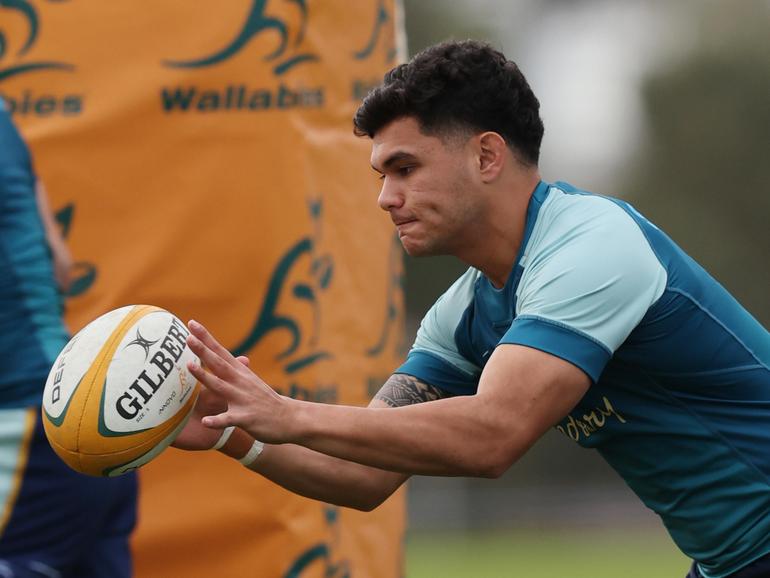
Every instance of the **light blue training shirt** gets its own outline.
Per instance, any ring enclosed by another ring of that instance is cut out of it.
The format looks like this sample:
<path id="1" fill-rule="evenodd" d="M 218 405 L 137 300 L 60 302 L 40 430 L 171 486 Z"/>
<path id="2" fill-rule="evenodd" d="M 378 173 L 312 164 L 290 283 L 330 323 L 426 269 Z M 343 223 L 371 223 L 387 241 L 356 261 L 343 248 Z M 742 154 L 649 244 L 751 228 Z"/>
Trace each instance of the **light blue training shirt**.
<path id="1" fill-rule="evenodd" d="M 406 362 L 397 370 L 456 394 L 474 394 L 487 359 L 498 344 L 521 344 L 558 356 L 581 368 L 593 381 L 588 393 L 556 428 L 582 446 L 597 449 L 648 507 L 659 515 L 679 548 L 696 561 L 706 578 L 722 578 L 770 552 L 770 334 L 722 286 L 660 230 L 626 202 L 581 191 L 565 183 L 538 183 L 529 204 L 523 242 L 510 277 L 499 290 L 478 270 L 470 268 L 437 301 L 424 318 Z"/>
<path id="2" fill-rule="evenodd" d="M 67 343 L 68 335 L 62 320 L 63 301 L 55 281 L 51 255 L 37 205 L 35 191 L 35 177 L 28 149 L 13 124 L 0 98 L 0 409 L 38 405 L 48 373 L 59 352 Z"/>

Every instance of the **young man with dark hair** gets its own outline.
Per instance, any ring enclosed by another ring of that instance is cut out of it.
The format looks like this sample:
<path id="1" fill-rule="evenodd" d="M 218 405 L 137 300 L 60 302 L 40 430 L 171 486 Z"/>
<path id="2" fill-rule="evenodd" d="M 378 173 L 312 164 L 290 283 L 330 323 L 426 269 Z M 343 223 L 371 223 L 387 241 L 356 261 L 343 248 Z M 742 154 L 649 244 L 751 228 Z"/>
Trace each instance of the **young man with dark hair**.
<path id="1" fill-rule="evenodd" d="M 544 183 L 536 167 L 543 130 L 538 102 L 517 66 L 483 42 L 448 42 L 429 48 L 387 74 L 382 85 L 371 92 L 355 115 L 355 132 L 372 138 L 371 164 L 383 180 L 378 204 L 391 215 L 405 250 L 412 256 L 452 254 L 471 266 L 427 312 L 406 362 L 389 378 L 368 408 L 326 405 L 281 397 L 247 368 L 247 359 L 235 359 L 199 324 L 191 320 L 189 344 L 210 372 L 190 367 L 206 388 L 195 415 L 176 445 L 190 449 L 218 448 L 291 491 L 323 501 L 364 509 L 373 509 L 412 474 L 498 477 L 515 462 L 552 426 L 583 446 L 596 448 L 649 507 L 660 515 L 678 546 L 695 560 L 689 576 L 751 578 L 770 575 L 770 335 L 740 304 L 667 236 L 624 201 L 584 192 L 566 183 Z"/>

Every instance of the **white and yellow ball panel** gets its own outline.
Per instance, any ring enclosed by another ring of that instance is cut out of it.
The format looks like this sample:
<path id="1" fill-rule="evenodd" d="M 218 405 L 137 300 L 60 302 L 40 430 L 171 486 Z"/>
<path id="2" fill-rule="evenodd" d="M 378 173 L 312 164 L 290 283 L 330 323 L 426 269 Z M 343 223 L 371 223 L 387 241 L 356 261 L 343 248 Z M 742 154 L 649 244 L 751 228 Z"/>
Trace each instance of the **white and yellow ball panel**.
<path id="1" fill-rule="evenodd" d="M 56 360 L 45 387 L 43 404 L 44 426 L 49 441 L 58 455 L 75 470 L 92 475 L 117 475 L 146 463 L 168 446 L 184 425 L 195 403 L 199 386 L 187 369 L 187 362 L 197 360 L 186 344 L 187 329 L 176 317 L 162 309 L 145 304 L 116 309 L 95 320 L 74 336 Z"/>
<path id="2" fill-rule="evenodd" d="M 96 319 L 87 325 L 70 340 L 55 361 L 50 372 L 44 389 L 43 406 L 45 415 L 57 426 L 61 424 L 70 402 L 76 389 L 88 370 L 93 364 L 98 354 L 106 345 L 102 340 L 102 336 L 106 337 L 112 334 L 121 322 L 123 321 L 135 306 L 126 306 L 109 312 Z"/>

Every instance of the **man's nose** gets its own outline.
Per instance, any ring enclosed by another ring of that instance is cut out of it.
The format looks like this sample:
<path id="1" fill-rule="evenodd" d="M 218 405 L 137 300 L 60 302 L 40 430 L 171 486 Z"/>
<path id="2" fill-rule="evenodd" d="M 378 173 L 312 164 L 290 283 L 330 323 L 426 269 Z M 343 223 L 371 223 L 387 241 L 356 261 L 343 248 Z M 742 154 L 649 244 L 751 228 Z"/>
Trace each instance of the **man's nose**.
<path id="1" fill-rule="evenodd" d="M 403 205 L 404 201 L 403 193 L 395 182 L 386 176 L 382 179 L 382 185 L 380 193 L 378 197 L 378 204 L 382 210 L 389 211 L 400 207 Z"/>

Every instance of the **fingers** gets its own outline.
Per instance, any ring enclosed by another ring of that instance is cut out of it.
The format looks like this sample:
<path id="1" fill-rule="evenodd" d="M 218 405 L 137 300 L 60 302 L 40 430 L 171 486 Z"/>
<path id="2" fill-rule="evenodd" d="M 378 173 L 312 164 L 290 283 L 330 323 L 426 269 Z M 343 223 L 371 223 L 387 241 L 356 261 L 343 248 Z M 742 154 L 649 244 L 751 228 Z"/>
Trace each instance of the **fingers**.
<path id="1" fill-rule="evenodd" d="M 225 412 L 217 415 L 211 416 L 206 416 L 201 419 L 201 424 L 206 427 L 214 429 L 223 429 L 232 425 L 236 425 L 232 420 L 229 413 Z"/>
<path id="2" fill-rule="evenodd" d="M 189 362 L 187 366 L 192 375 L 208 390 L 218 396 L 223 406 L 200 408 L 205 411 L 222 412 L 215 415 L 209 415 L 201 418 L 200 423 L 207 428 L 218 429 L 240 425 L 231 410 L 235 407 L 242 406 L 248 402 L 248 396 L 246 392 L 250 387 L 252 380 L 259 379 L 248 369 L 249 359 L 245 356 L 235 357 L 212 336 L 200 323 L 191 320 L 188 324 L 191 333 L 187 338 L 187 344 L 198 357 L 201 363 Z"/>
<path id="3" fill-rule="evenodd" d="M 210 332 L 201 324 L 194 320 L 189 320 L 188 326 L 193 336 L 197 338 L 201 342 L 208 348 L 228 363 L 236 366 L 237 362 L 233 355 L 212 336 Z"/>
<path id="4" fill-rule="evenodd" d="M 196 354 L 200 361 L 202 366 L 208 369 L 219 377 L 229 381 L 233 380 L 238 375 L 239 370 L 243 370 L 246 366 L 241 362 L 237 361 L 231 354 L 225 350 L 227 356 L 214 350 L 192 334 L 188 336 L 186 341 L 192 352 Z"/>
<path id="5" fill-rule="evenodd" d="M 210 415 L 226 411 L 228 406 L 224 398 L 201 382 L 200 392 L 196 404 L 196 409 L 199 415 Z"/>
<path id="6" fill-rule="evenodd" d="M 196 350 L 198 344 L 191 344 L 191 349 L 204 361 L 206 366 L 211 368 L 211 372 L 207 371 L 203 366 L 191 361 L 187 363 L 187 368 L 200 383 L 207 389 L 212 391 L 217 394 L 227 398 L 227 390 L 232 389 L 232 386 L 219 376 L 217 371 L 227 373 L 228 366 L 211 352 L 204 347 L 199 348 L 200 352 Z M 211 357 L 211 362 L 203 360 L 208 357 Z"/>
<path id="7" fill-rule="evenodd" d="M 205 416 L 201 418 L 201 424 L 208 428 L 221 429 L 235 424 L 231 421 L 231 416 L 227 413 L 228 405 L 226 400 L 228 391 L 231 395 L 237 392 L 237 389 L 216 375 L 205 370 L 202 366 L 192 362 L 188 362 L 187 366 L 192 375 L 202 384 L 201 393 L 206 395 L 199 395 L 198 402 L 196 409 L 201 412 L 223 412 L 213 416 Z"/>
<path id="8" fill-rule="evenodd" d="M 227 391 L 229 388 L 231 394 L 238 390 L 215 375 L 207 371 L 199 365 L 189 362 L 188 368 L 194 376 L 203 386 L 202 391 L 205 391 L 211 396 L 207 399 L 200 400 L 201 404 L 198 410 L 202 412 L 222 412 L 217 415 L 211 416 L 205 416 L 201 418 L 201 424 L 209 428 L 218 429 L 222 429 L 231 425 L 237 425 L 232 422 L 231 417 L 227 412 L 228 406 L 226 400 Z"/>

